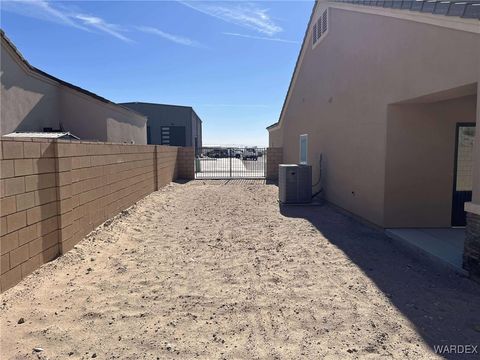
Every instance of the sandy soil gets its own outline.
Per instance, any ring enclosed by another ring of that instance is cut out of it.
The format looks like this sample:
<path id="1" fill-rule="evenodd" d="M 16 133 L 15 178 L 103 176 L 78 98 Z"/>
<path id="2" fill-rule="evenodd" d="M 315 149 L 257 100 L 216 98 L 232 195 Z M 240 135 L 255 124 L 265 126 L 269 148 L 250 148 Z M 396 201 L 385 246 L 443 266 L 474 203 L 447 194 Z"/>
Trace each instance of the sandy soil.
<path id="1" fill-rule="evenodd" d="M 251 359 L 436 358 L 432 347 L 437 344 L 480 344 L 480 286 L 447 270 L 419 260 L 392 243 L 380 232 L 365 226 L 327 206 L 279 209 L 275 186 L 229 182 L 191 182 L 186 184 L 173 184 L 147 197 L 112 221 L 100 227 L 66 255 L 44 266 L 1 297 L 1 359 L 76 359 L 80 358 L 119 359 Z M 36 353 L 31 350 L 39 346 L 44 350 Z"/>

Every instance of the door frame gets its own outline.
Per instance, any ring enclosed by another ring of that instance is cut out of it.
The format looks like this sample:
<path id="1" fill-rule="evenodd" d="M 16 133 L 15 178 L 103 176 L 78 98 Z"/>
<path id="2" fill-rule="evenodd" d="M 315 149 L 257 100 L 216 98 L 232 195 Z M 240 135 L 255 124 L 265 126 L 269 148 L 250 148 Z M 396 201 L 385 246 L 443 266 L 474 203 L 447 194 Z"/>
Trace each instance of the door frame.
<path id="1" fill-rule="evenodd" d="M 458 151 L 459 131 L 460 127 L 476 127 L 476 122 L 456 122 L 455 134 L 454 157 L 453 179 L 452 190 L 451 213 L 451 226 L 459 226 L 454 224 L 454 198 L 457 191 L 456 189 L 457 181 L 457 177 L 458 155 Z"/>

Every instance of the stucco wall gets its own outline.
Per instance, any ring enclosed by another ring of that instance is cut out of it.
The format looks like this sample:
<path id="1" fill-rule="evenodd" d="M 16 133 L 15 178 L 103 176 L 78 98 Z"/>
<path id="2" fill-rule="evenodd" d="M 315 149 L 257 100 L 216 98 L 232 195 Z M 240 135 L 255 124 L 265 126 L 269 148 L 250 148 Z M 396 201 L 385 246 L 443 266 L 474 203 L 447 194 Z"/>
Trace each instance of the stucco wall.
<path id="1" fill-rule="evenodd" d="M 282 129 L 276 128 L 269 131 L 269 147 L 281 147 L 283 142 L 282 136 L 283 134 L 281 130 Z"/>
<path id="2" fill-rule="evenodd" d="M 58 128 L 59 124 L 59 86 L 55 82 L 46 80 L 27 73 L 26 67 L 14 60 L 14 55 L 10 49 L 5 44 L 2 37 L 0 69 L 0 74 L 1 118 L 0 135 L 6 134 L 16 131 L 42 131 L 44 127 Z"/>
<path id="3" fill-rule="evenodd" d="M 64 85 L 60 82 L 42 75 L 28 67 L 11 48 L 2 36 L 1 67 L 1 135 L 17 131 L 43 131 L 44 126 L 71 132 L 82 139 L 121 142 L 133 142 L 137 144 L 146 144 L 146 118 L 112 103 L 105 102 Z"/>
<path id="4" fill-rule="evenodd" d="M 471 123 L 476 121 L 476 95 L 450 100 L 421 104 L 392 105 L 389 110 L 387 137 L 387 146 L 385 192 L 385 227 L 451 227 L 452 194 L 453 190 L 456 135 L 456 126 L 458 122 Z"/>
<path id="5" fill-rule="evenodd" d="M 380 226 L 384 226 L 384 209 L 387 113 L 388 104 L 476 82 L 478 78 L 479 51 L 479 34 L 449 29 L 417 22 L 337 8 L 329 8 L 329 32 L 313 50 L 310 28 L 308 35 L 305 50 L 279 127 L 271 132 L 270 145 L 284 147 L 284 162 L 298 162 L 299 150 L 299 134 L 309 134 L 309 161 L 313 166 L 313 178 L 318 177 L 320 154 L 323 154 L 323 180 L 326 199 Z M 320 15 L 326 7 L 322 3 L 317 10 Z"/>
<path id="6" fill-rule="evenodd" d="M 83 94 L 64 87 L 63 86 L 60 95 L 61 122 L 64 129 L 69 131 L 84 140 L 93 140 L 115 142 L 122 142 L 140 144 L 146 144 L 146 118 L 110 104 L 105 103 L 87 96 Z"/>
<path id="7" fill-rule="evenodd" d="M 120 141 L 129 143 L 140 144 L 147 144 L 146 123 L 145 119 L 131 116 L 122 114 L 117 114 L 114 116 L 106 116 L 107 130 L 107 142 L 116 142 Z"/>

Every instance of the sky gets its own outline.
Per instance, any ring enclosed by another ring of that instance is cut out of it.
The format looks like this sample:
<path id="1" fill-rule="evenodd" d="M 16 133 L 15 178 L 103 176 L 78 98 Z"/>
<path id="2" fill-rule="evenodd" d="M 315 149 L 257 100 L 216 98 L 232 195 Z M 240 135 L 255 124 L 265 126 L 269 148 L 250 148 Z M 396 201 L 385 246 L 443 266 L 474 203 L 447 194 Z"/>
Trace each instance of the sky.
<path id="1" fill-rule="evenodd" d="M 203 121 L 203 144 L 238 144 L 264 146 L 268 144 L 267 126 L 278 120 L 298 55 L 314 1 L 263 1 L 259 2 L 207 1 L 51 1 L 42 0 L 0 1 L 1 27 L 27 60 L 35 67 L 115 102 L 148 102 L 192 106 Z"/>

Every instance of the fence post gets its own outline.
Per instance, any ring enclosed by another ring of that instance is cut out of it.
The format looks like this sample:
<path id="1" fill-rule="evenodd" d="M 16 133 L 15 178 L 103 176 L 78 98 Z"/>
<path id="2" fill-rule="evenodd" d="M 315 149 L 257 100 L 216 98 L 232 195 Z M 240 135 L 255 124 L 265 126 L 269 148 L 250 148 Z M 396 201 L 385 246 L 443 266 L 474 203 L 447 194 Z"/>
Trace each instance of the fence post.
<path id="1" fill-rule="evenodd" d="M 158 169 L 158 147 L 157 145 L 153 145 L 154 149 L 154 187 L 154 191 L 158 191 L 159 189 L 158 180 L 159 176 Z"/>
<path id="2" fill-rule="evenodd" d="M 230 178 L 232 178 L 232 153 L 230 148 L 229 150 L 229 168 Z"/>

